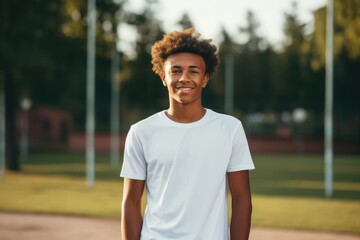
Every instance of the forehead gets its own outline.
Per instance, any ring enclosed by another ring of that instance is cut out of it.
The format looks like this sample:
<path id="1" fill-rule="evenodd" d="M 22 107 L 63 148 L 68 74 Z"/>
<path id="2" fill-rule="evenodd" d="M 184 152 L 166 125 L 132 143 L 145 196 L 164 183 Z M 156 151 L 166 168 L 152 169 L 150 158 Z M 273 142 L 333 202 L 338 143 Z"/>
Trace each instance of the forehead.
<path id="1" fill-rule="evenodd" d="M 205 63 L 204 59 L 200 55 L 192 53 L 175 53 L 177 54 L 173 54 L 168 57 L 165 62 L 165 68 L 174 67 L 174 66 L 179 67 L 188 67 L 193 66 L 201 68 L 205 68 Z"/>

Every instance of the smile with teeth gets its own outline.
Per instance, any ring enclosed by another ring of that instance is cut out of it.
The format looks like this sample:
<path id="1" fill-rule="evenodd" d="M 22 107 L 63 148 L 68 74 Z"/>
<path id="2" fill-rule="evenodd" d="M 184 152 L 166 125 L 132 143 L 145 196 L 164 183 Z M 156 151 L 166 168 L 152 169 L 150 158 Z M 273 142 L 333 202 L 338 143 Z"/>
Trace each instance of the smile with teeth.
<path id="1" fill-rule="evenodd" d="M 183 88 L 178 88 L 176 89 L 183 90 L 192 90 L 192 88 L 187 88 L 181 87 Z"/>
<path id="2" fill-rule="evenodd" d="M 190 90 L 194 89 L 194 87 L 184 86 L 179 86 L 175 87 L 176 89 L 183 90 Z"/>
<path id="3" fill-rule="evenodd" d="M 191 87 L 176 87 L 177 90 L 184 91 L 190 91 L 194 89 Z"/>

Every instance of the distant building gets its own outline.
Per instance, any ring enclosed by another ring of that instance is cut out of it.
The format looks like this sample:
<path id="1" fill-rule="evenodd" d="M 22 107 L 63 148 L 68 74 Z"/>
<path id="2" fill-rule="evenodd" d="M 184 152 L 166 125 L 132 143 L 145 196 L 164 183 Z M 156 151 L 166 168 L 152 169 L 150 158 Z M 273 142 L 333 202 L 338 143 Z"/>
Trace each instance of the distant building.
<path id="1" fill-rule="evenodd" d="M 72 123 L 71 114 L 67 111 L 52 108 L 42 107 L 34 107 L 25 115 L 24 111 L 17 111 L 17 120 L 18 136 L 20 137 L 22 133 L 21 131 L 24 131 L 24 122 L 22 122 L 27 120 L 29 145 L 30 150 L 66 150 L 68 146 L 68 142 Z"/>

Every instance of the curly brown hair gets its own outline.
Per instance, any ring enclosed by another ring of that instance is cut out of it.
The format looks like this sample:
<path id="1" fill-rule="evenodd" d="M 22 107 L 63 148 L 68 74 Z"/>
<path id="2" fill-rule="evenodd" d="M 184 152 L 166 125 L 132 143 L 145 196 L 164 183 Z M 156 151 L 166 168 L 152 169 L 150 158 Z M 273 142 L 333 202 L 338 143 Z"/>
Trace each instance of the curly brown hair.
<path id="1" fill-rule="evenodd" d="M 210 79 L 212 75 L 216 70 L 220 62 L 216 52 L 218 48 L 213 44 L 211 44 L 212 39 L 201 39 L 201 34 L 197 33 L 194 28 L 190 28 L 180 32 L 176 31 L 168 33 L 164 36 L 162 40 L 158 41 L 153 45 L 151 53 L 152 57 L 153 71 L 161 77 L 164 73 L 164 64 L 168 57 L 174 54 L 184 52 L 197 54 L 201 56 L 204 60 L 206 67 L 206 72 L 209 76 Z"/>

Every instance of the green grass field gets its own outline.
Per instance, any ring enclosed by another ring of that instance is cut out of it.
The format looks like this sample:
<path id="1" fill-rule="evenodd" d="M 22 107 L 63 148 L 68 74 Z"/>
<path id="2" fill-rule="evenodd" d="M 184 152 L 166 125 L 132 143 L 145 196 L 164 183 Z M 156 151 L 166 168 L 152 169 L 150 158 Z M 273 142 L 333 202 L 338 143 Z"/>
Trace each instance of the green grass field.
<path id="1" fill-rule="evenodd" d="M 323 156 L 305 155 L 255 155 L 254 160 L 257 169 L 251 172 L 251 183 L 253 195 L 253 225 L 256 226 L 341 232 L 360 234 L 360 156 L 335 156 L 334 163 L 334 195 L 332 199 L 325 199 L 323 187 Z M 85 176 L 85 159 L 83 154 L 50 153 L 52 154 L 31 154 L 28 162 L 22 163 L 22 171 L 18 173 L 6 172 L 4 179 L 0 183 L 0 211 L 14 212 L 41 213 L 98 217 L 119 218 L 121 201 L 122 182 L 119 176 L 121 165 L 111 166 L 109 156 L 100 154 L 96 159 L 96 185 L 91 191 L 87 188 Z"/>

